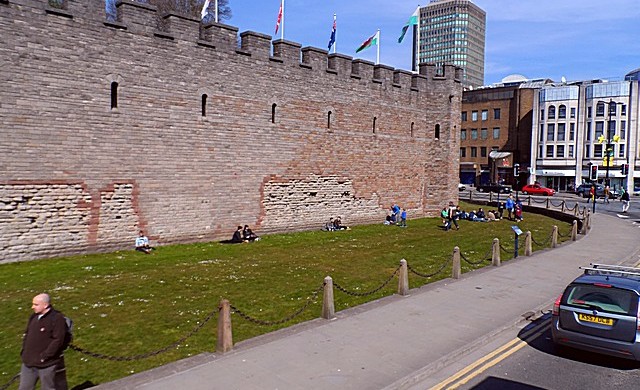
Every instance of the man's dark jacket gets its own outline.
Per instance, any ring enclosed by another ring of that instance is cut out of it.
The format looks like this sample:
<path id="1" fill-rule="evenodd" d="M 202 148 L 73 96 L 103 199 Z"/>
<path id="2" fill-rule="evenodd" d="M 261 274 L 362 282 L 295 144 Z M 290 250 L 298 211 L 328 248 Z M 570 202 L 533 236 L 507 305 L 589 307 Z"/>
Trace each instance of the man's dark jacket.
<path id="1" fill-rule="evenodd" d="M 29 319 L 25 334 L 23 340 L 23 346 L 21 354 L 22 360 L 27 367 L 45 368 L 61 362 L 64 349 L 64 342 L 66 334 L 66 321 L 62 314 L 51 307 L 50 310 L 39 319 L 37 314 L 34 313 Z"/>

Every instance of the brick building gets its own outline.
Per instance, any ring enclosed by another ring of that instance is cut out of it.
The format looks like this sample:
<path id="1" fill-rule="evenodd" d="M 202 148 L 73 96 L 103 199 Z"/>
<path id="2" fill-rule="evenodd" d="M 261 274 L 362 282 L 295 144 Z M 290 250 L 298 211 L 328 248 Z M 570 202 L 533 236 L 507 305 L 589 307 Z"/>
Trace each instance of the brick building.
<path id="1" fill-rule="evenodd" d="M 282 40 L 254 32 L 242 32 L 238 46 L 238 28 L 215 23 L 203 25 L 198 20 L 174 14 L 160 15 L 153 6 L 128 0 L 118 1 L 117 21 L 105 21 L 103 0 L 65 0 L 63 9 L 50 8 L 45 0 L 1 0 L 0 5 L 0 83 L 0 262 L 131 247 L 139 229 L 159 244 L 229 238 L 236 225 L 247 223 L 260 233 L 318 228 L 330 217 L 340 215 L 347 224 L 382 221 L 390 205 L 397 202 L 408 209 L 410 217 L 433 215 L 456 195 L 461 101 L 461 70 L 450 66 L 436 75 L 435 66 L 421 65 L 419 75 Z"/>
<path id="2" fill-rule="evenodd" d="M 522 78 L 505 78 L 502 85 L 463 91 L 462 104 L 460 142 L 460 178 L 463 183 L 476 185 L 502 181 L 513 186 L 526 184 L 531 160 L 531 144 L 532 118 L 534 91 L 548 81 L 526 81 Z M 519 175 L 517 184 L 513 169 L 514 164 L 519 164 Z"/>

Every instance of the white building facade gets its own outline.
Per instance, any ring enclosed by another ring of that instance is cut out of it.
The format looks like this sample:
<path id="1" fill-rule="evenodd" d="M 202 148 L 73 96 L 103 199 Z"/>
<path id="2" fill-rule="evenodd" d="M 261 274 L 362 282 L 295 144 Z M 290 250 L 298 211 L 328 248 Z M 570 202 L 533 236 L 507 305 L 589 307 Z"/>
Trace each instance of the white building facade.
<path id="1" fill-rule="evenodd" d="M 536 181 L 545 186 L 568 192 L 580 184 L 595 181 L 606 184 L 615 189 L 624 188 L 631 192 L 635 186 L 640 186 L 640 160 L 638 144 L 638 118 L 640 111 L 638 107 L 638 80 L 629 80 L 608 82 L 599 80 L 545 86 L 535 92 L 533 110 L 531 163 L 530 182 Z"/>

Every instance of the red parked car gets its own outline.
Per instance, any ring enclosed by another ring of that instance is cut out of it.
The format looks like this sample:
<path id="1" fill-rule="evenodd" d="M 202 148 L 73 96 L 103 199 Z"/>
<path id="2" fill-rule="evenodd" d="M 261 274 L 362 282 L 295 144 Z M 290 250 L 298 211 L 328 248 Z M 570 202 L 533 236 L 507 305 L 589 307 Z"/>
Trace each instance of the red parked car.
<path id="1" fill-rule="evenodd" d="M 548 196 L 552 196 L 556 193 L 554 189 L 544 187 L 539 184 L 535 183 L 537 184 L 530 184 L 523 186 L 522 191 L 523 194 L 541 195 Z"/>

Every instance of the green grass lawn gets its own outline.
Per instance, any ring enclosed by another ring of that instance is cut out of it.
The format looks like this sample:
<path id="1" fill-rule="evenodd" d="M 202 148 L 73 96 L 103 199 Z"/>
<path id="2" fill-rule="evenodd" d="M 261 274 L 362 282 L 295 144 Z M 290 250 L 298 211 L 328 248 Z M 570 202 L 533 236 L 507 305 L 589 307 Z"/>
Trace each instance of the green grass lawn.
<path id="1" fill-rule="evenodd" d="M 75 321 L 75 344 L 89 351 L 116 356 L 138 355 L 163 348 L 187 334 L 225 299 L 244 313 L 261 320 L 278 321 L 294 313 L 303 306 L 328 276 L 348 290 L 362 293 L 376 289 L 392 275 L 403 257 L 418 272 L 428 274 L 438 269 L 444 261 L 450 262 L 444 271 L 432 278 L 423 278 L 409 272 L 410 288 L 451 276 L 450 258 L 456 245 L 470 262 L 481 261 L 490 250 L 493 238 L 498 237 L 505 248 L 513 248 L 512 222 L 504 220 L 490 223 L 462 221 L 460 231 L 442 231 L 440 218 L 409 220 L 407 229 L 379 224 L 353 227 L 350 231 L 328 232 L 315 231 L 264 236 L 258 243 L 232 245 L 205 243 L 160 247 L 151 255 L 130 251 L 85 255 L 0 265 L 0 349 L 0 387 L 19 372 L 21 339 L 29 315 L 32 297 L 40 292 L 50 292 L 54 306 Z M 144 360 L 121 362 L 98 359 L 70 350 L 65 354 L 70 388 L 87 380 L 99 384 L 204 352 L 214 352 L 217 316 L 178 348 Z M 310 306 L 292 321 L 278 326 L 259 326 L 232 314 L 234 343 L 321 316 L 321 292 Z M 547 243 L 553 225 L 557 225 L 565 241 L 570 235 L 572 225 L 527 212 L 519 225 L 523 231 L 531 230 L 534 240 Z M 397 289 L 397 277 L 377 293 L 363 297 L 351 296 L 335 290 L 335 306 L 338 311 L 393 294 Z M 463 273 L 474 269 L 467 262 L 462 261 Z M 502 252 L 502 261 L 510 259 L 513 254 Z M 478 206 L 462 204 L 463 208 L 470 209 Z"/>

